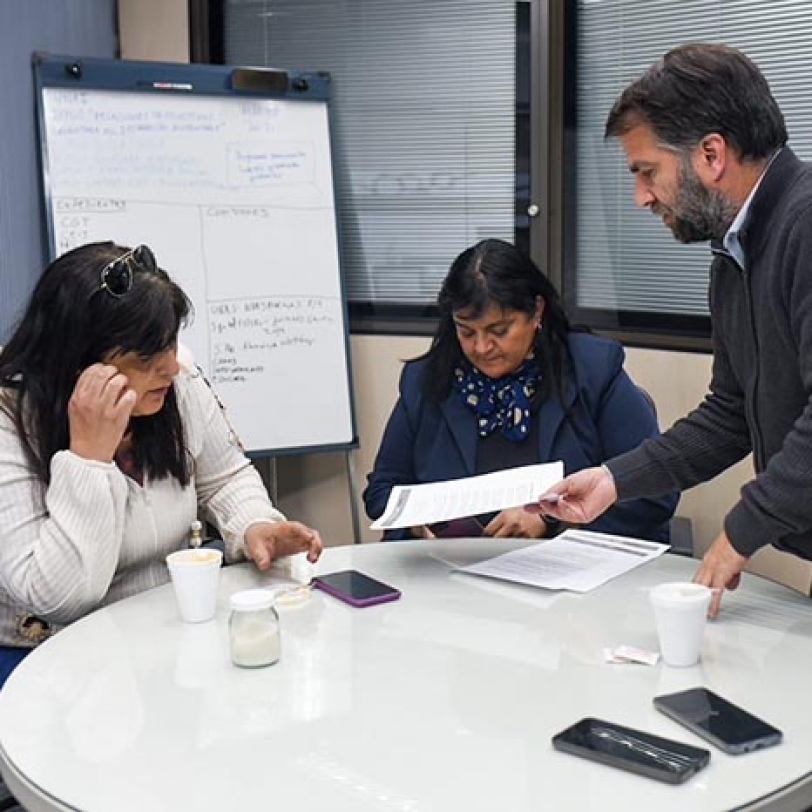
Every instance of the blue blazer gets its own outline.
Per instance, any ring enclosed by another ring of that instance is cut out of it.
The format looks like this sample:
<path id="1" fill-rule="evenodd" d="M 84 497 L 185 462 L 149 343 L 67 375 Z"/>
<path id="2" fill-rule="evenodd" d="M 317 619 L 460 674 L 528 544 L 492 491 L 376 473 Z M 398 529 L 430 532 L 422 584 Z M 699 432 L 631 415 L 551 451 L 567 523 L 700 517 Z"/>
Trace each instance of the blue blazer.
<path id="1" fill-rule="evenodd" d="M 590 467 L 629 450 L 659 432 L 654 407 L 623 370 L 624 353 L 620 344 L 591 334 L 574 332 L 568 337 L 573 367 L 564 387 L 564 403 L 555 392 L 542 403 L 535 418 L 539 421 L 538 463 L 563 460 L 566 474 Z M 440 405 L 425 401 L 418 386 L 423 360 L 406 363 L 400 379 L 400 396 L 389 419 L 364 497 L 367 514 L 374 520 L 383 513 L 392 487 L 475 476 L 478 436 L 475 416 L 453 390 Z M 591 530 L 667 542 L 668 524 L 678 501 L 676 493 L 661 497 L 620 501 L 587 527 Z M 413 537 L 408 529 L 387 531 L 384 539 L 403 539 Z"/>

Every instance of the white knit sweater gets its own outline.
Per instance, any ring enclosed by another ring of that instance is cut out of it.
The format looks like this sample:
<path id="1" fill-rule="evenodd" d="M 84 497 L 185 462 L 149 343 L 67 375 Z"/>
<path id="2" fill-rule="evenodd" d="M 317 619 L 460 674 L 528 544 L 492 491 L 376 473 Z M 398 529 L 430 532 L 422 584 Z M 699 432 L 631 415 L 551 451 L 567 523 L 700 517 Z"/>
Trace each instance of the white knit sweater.
<path id="1" fill-rule="evenodd" d="M 192 467 L 192 480 L 185 489 L 173 478 L 151 481 L 146 477 L 142 487 L 113 464 L 87 460 L 67 451 L 60 451 L 51 460 L 51 481 L 47 488 L 31 469 L 13 422 L 0 411 L 0 645 L 31 646 L 59 628 L 104 605 L 167 582 L 166 554 L 186 546 L 191 524 L 199 512 L 218 526 L 225 540 L 227 560 L 243 557 L 244 532 L 252 522 L 285 520 L 273 506 L 259 476 L 242 451 L 209 387 L 196 368 L 184 364 L 174 383 Z M 42 625 L 36 619 L 46 622 L 45 635 L 37 634 Z"/>

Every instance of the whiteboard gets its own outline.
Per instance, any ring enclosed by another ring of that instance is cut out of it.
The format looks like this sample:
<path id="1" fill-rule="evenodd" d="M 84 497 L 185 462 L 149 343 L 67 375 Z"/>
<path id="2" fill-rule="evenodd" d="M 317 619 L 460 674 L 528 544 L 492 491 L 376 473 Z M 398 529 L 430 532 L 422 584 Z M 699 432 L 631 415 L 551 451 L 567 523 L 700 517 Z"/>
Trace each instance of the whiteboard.
<path id="1" fill-rule="evenodd" d="M 345 298 L 340 266 L 331 156 L 328 100 L 300 80 L 298 98 L 289 87 L 282 93 L 242 94 L 227 87 L 231 68 L 44 57 L 38 67 L 43 172 L 52 251 L 56 255 L 87 242 L 111 240 L 123 245 L 149 244 L 161 265 L 184 290 L 194 304 L 195 318 L 179 339 L 189 347 L 228 410 L 228 416 L 247 449 L 264 453 L 288 453 L 356 446 Z"/>

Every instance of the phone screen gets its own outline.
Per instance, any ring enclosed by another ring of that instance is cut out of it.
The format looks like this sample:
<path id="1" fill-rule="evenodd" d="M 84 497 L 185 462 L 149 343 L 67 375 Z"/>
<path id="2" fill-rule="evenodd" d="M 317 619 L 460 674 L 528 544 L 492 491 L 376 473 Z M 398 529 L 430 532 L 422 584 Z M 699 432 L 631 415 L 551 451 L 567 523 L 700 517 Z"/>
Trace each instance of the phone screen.
<path id="1" fill-rule="evenodd" d="M 556 749 L 652 778 L 675 784 L 686 780 L 709 762 L 710 753 L 706 750 L 599 719 L 586 718 L 553 737 L 553 744 Z"/>
<path id="2" fill-rule="evenodd" d="M 355 570 L 346 570 L 316 577 L 312 580 L 315 586 L 336 597 L 356 606 L 365 606 L 397 599 L 401 595 L 400 591 L 393 587 Z"/>
<path id="3" fill-rule="evenodd" d="M 427 526 L 437 538 L 477 538 L 481 536 L 484 526 L 476 516 L 469 516 L 431 524 Z"/>
<path id="4" fill-rule="evenodd" d="M 726 752 L 737 754 L 777 744 L 781 741 L 782 733 L 776 728 L 704 687 L 684 691 L 654 698 L 654 707 L 718 746 Z"/>

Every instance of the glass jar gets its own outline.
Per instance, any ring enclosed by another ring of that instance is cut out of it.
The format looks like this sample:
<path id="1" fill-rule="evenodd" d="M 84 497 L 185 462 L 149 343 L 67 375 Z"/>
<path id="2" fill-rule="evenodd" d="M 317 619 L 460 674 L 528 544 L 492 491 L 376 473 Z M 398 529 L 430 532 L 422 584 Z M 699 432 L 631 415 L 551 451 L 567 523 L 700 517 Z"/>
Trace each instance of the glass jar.
<path id="1" fill-rule="evenodd" d="M 279 617 L 274 605 L 274 592 L 262 589 L 253 589 L 237 592 L 230 597 L 231 613 L 229 619 L 229 628 L 230 650 L 232 662 L 237 666 L 250 668 L 266 666 L 277 662 L 280 657 L 280 640 Z"/>

